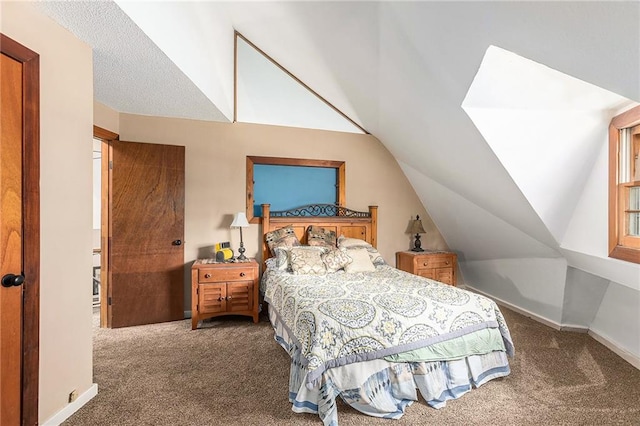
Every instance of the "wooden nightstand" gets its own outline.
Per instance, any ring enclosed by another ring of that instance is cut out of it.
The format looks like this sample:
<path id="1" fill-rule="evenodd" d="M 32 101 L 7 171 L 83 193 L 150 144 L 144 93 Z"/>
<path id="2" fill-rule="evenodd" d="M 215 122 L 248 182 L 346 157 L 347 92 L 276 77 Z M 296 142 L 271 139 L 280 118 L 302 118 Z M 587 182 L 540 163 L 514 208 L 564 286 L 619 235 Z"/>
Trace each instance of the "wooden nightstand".
<path id="1" fill-rule="evenodd" d="M 418 275 L 455 286 L 456 284 L 457 255 L 451 252 L 433 251 L 416 252 L 408 251 L 396 252 L 396 268 Z"/>
<path id="2" fill-rule="evenodd" d="M 259 286 L 258 279 L 259 275 L 257 262 L 253 259 L 245 262 L 223 263 L 217 263 L 212 259 L 199 259 L 192 265 L 192 329 L 196 329 L 200 320 L 223 315 L 243 315 L 252 317 L 254 323 L 258 323 L 259 303 L 258 297 Z"/>

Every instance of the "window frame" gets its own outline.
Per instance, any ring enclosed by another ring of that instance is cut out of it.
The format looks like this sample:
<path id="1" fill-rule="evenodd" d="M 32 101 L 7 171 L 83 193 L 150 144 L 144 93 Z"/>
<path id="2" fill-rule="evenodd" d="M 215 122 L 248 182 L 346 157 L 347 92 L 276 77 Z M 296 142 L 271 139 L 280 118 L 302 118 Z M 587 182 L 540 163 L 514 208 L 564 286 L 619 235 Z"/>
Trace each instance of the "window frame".
<path id="1" fill-rule="evenodd" d="M 619 183 L 620 151 L 620 130 L 640 125 L 640 105 L 612 118 L 609 128 L 609 247 L 609 257 L 640 264 L 640 249 L 637 245 L 635 237 L 626 236 L 625 223 L 625 212 L 629 199 L 623 195 L 628 191 L 629 182 Z M 633 242 L 628 240 L 634 238 Z"/>
<path id="2" fill-rule="evenodd" d="M 256 224 L 260 223 L 261 217 L 254 216 L 254 169 L 253 164 L 294 166 L 332 168 L 336 169 L 337 177 L 336 182 L 337 183 L 336 194 L 337 206 L 345 207 L 346 203 L 346 186 L 345 182 L 346 172 L 346 166 L 344 161 L 303 159 L 276 157 L 246 156 L 246 215 L 249 223 Z"/>

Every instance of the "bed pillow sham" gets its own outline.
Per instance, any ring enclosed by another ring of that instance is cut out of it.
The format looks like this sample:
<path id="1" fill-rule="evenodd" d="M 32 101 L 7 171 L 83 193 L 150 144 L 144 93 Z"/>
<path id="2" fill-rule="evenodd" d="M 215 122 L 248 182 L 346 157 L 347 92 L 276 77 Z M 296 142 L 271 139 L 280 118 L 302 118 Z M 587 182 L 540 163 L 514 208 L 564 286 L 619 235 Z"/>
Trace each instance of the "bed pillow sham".
<path id="1" fill-rule="evenodd" d="M 337 241 L 336 232 L 331 230 L 326 229 L 322 227 L 312 225 L 308 227 L 307 234 L 307 242 L 309 246 L 321 246 L 326 247 L 333 248 L 337 246 Z"/>
<path id="2" fill-rule="evenodd" d="M 276 248 L 280 247 L 284 247 L 286 248 L 291 247 L 300 246 L 300 242 L 297 236 L 296 236 L 294 228 L 290 225 L 271 231 L 265 234 L 265 239 L 270 250 L 272 255 L 276 256 Z"/>

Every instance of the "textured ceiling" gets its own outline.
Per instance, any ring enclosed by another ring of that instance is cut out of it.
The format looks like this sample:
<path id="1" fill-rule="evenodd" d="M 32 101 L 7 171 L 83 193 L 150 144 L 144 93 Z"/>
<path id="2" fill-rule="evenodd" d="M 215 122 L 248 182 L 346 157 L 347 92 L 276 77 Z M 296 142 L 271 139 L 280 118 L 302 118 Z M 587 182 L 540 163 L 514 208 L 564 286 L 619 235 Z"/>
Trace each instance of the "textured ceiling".
<path id="1" fill-rule="evenodd" d="M 186 118 L 215 121 L 230 121 L 231 117 L 226 117 L 200 90 L 147 36 L 113 1 L 38 1 L 35 6 L 93 48 L 94 72 L 94 92 L 95 100 L 120 112 L 154 116 Z"/>
<path id="2" fill-rule="evenodd" d="M 382 142 L 396 158 L 450 247 L 458 252 L 463 261 L 498 259 L 563 257 L 556 233 L 569 221 L 574 221 L 578 195 L 545 211 L 541 217 L 461 106 L 489 47 L 493 45 L 634 101 L 640 100 L 640 2 L 581 1 L 567 2 L 427 1 L 403 2 L 385 1 L 181 2 L 44 2 L 39 6 L 95 49 L 95 99 L 121 112 L 211 120 L 231 119 L 233 107 L 233 30 L 237 31 Z M 586 176 L 597 181 L 598 165 L 573 163 L 569 169 L 539 169 L 541 173 L 554 173 L 554 179 L 577 181 L 572 190 L 583 193 Z M 513 149 L 530 149 L 543 135 L 523 139 L 513 136 Z M 606 216 L 606 199 L 584 208 L 591 225 L 593 212 Z M 607 255 L 579 247 L 573 250 L 605 260 Z M 551 186 L 548 198 L 559 197 L 560 190 Z M 603 124 L 613 112 L 598 111 Z M 606 139 L 606 125 L 593 137 Z M 586 142 L 592 147 L 602 143 L 595 139 Z M 563 223 L 552 230 L 546 223 Z M 601 153 L 592 152 L 590 163 Z"/>

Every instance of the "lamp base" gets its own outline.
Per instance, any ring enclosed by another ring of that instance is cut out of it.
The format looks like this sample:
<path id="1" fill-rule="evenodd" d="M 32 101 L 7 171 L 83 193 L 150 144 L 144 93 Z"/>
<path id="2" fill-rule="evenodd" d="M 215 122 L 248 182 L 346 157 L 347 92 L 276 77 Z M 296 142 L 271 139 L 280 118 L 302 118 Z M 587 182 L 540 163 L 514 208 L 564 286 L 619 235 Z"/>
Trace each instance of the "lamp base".
<path id="1" fill-rule="evenodd" d="M 240 253 L 236 260 L 238 260 L 242 261 L 247 260 L 247 257 L 244 255 L 245 249 L 243 246 L 242 242 L 241 242 L 238 252 Z"/>
<path id="2" fill-rule="evenodd" d="M 411 251 L 416 252 L 422 252 L 425 250 L 421 248 L 420 234 L 416 234 L 414 243 L 414 247 L 411 250 Z"/>

